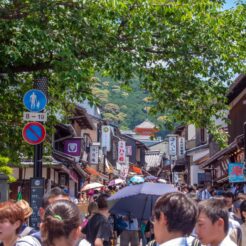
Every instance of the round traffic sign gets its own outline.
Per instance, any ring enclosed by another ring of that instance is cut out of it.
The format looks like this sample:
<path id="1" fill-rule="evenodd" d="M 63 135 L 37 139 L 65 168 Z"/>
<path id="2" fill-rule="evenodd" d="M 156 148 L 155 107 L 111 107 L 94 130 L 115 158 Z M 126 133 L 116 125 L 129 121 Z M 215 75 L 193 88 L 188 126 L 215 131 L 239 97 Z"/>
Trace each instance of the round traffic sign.
<path id="1" fill-rule="evenodd" d="M 34 89 L 27 91 L 24 96 L 23 101 L 24 104 L 27 109 L 32 112 L 38 112 L 42 111 L 45 107 L 47 103 L 47 99 L 45 95 L 42 91 Z"/>
<path id="2" fill-rule="evenodd" d="M 44 127 L 41 123 L 37 122 L 28 122 L 24 127 L 22 133 L 24 140 L 28 143 L 34 145 L 36 145 L 40 143 L 45 140 L 46 135 L 46 131 Z"/>

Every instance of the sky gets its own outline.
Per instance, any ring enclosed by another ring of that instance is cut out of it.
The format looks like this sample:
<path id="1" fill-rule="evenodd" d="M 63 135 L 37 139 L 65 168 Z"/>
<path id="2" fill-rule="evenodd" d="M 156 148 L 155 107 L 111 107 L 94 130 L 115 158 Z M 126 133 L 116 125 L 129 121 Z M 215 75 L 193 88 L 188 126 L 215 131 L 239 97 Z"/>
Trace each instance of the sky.
<path id="1" fill-rule="evenodd" d="M 229 9 L 236 5 L 235 2 L 237 1 L 233 0 L 227 0 L 224 2 L 226 2 L 224 6 L 224 9 Z M 246 4 L 246 0 L 241 0 L 241 2 L 245 2 Z"/>

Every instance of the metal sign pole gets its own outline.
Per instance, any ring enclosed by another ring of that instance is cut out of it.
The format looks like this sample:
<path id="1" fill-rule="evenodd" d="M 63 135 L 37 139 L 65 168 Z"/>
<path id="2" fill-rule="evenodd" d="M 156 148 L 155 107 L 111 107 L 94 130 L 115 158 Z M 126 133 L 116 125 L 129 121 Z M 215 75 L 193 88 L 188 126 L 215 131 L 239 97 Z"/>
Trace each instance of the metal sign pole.
<path id="1" fill-rule="evenodd" d="M 34 178 L 42 178 L 42 159 L 43 149 L 43 145 L 41 142 L 40 144 L 34 145 L 34 165 L 33 174 Z M 43 92 L 46 96 L 47 98 L 48 90 L 48 82 L 47 78 L 43 77 L 44 78 L 39 78 L 34 81 L 34 88 L 39 90 Z"/>

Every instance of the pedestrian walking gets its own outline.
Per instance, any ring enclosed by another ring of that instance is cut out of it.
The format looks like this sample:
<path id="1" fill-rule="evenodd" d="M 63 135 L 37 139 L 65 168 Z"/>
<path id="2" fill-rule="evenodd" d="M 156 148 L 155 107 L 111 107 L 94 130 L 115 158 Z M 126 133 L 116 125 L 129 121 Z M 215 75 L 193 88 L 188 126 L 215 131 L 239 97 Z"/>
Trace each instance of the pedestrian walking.
<path id="1" fill-rule="evenodd" d="M 98 211 L 88 222 L 86 226 L 82 229 L 82 233 L 86 235 L 86 238 L 89 243 L 93 246 L 107 246 L 111 245 L 111 240 L 113 236 L 113 229 L 110 224 L 108 220 L 110 213 L 109 213 L 107 201 L 108 195 L 104 194 L 101 194 L 97 199 Z"/>
<path id="2" fill-rule="evenodd" d="M 132 218 L 127 216 L 123 218 L 125 223 L 126 223 L 126 227 L 125 228 L 120 235 L 120 246 L 128 246 L 129 244 L 132 246 L 138 246 L 139 244 L 139 228 L 138 221 L 136 218 Z"/>
<path id="3" fill-rule="evenodd" d="M 36 232 L 36 230 L 32 227 L 29 226 L 29 221 L 28 221 L 30 216 L 32 215 L 33 211 L 28 202 L 22 199 L 18 201 L 17 200 L 17 204 L 23 209 L 24 215 L 24 221 L 20 229 L 19 236 L 22 237 L 29 235 L 30 235 Z"/>
<path id="4" fill-rule="evenodd" d="M 239 246 L 243 246 L 246 245 L 246 200 L 245 200 L 241 202 L 240 207 L 240 211 L 241 215 L 242 223 L 240 226 L 240 228 L 236 228 L 232 230 L 230 234 L 230 238 Z"/>
<path id="5" fill-rule="evenodd" d="M 22 208 L 17 204 L 11 201 L 5 201 L 7 202 L 0 203 L 0 241 L 1 241 L 0 245 L 3 246 L 15 246 L 17 241 L 19 237 L 19 232 L 23 222 L 24 222 L 24 212 Z"/>
<path id="6" fill-rule="evenodd" d="M 70 201 L 66 200 L 58 200 L 48 206 L 45 212 L 43 220 L 40 226 L 42 239 L 42 246 L 73 246 L 77 245 L 81 235 L 80 229 L 81 221 L 80 212 L 76 204 Z"/>
<path id="7" fill-rule="evenodd" d="M 236 246 L 236 244 L 232 241 L 228 235 L 229 225 L 229 216 L 225 201 L 221 199 L 217 199 L 213 198 L 208 200 L 203 201 L 198 204 L 199 215 L 196 226 L 196 232 L 201 243 L 206 245 L 217 246 Z"/>
<path id="8" fill-rule="evenodd" d="M 69 200 L 68 194 L 64 192 L 61 188 L 57 187 L 55 187 L 51 189 L 51 190 L 44 194 L 42 201 L 42 205 L 39 209 L 39 213 L 41 221 L 43 220 L 45 212 L 45 210 L 49 205 L 58 200 Z M 41 235 L 40 231 L 37 232 L 27 236 L 25 236 L 20 239 L 16 242 L 16 246 L 42 246 L 42 242 Z"/>
<path id="9" fill-rule="evenodd" d="M 184 194 L 179 192 L 173 192 L 164 195 L 158 199 L 154 207 L 153 216 L 152 220 L 154 227 L 154 233 L 156 242 L 161 246 L 188 246 L 187 236 L 191 234 L 195 226 L 196 221 L 197 217 L 197 208 L 194 202 Z"/>

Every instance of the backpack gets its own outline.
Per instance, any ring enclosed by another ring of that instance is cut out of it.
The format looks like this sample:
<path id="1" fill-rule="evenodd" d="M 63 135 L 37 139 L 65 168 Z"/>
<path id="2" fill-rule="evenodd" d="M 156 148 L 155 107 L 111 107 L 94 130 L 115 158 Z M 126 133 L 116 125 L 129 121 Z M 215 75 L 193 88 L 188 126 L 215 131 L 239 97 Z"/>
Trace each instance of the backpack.
<path id="1" fill-rule="evenodd" d="M 237 227 L 236 229 L 237 239 L 237 243 L 236 241 L 237 245 L 242 245 L 242 233 L 241 228 Z"/>
<path id="2" fill-rule="evenodd" d="M 127 224 L 123 219 L 122 217 L 115 217 L 115 229 L 117 232 L 118 237 L 121 233 L 123 231 L 126 229 L 128 225 Z"/>
<path id="3" fill-rule="evenodd" d="M 20 239 L 16 242 L 16 246 L 28 246 L 26 245 L 35 246 L 42 246 L 41 237 L 40 233 L 38 232 L 35 233 L 31 235 L 26 236 Z"/>
<path id="4" fill-rule="evenodd" d="M 25 236 L 30 235 L 36 232 L 37 231 L 33 228 L 28 226 L 26 226 L 24 230 L 19 234 L 20 237 L 24 237 Z"/>

